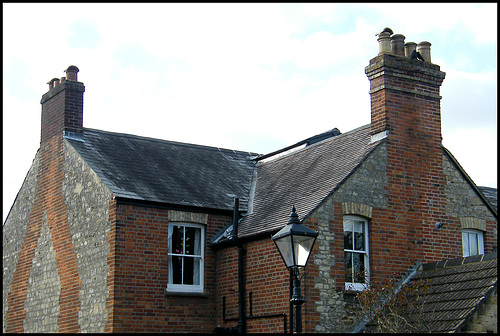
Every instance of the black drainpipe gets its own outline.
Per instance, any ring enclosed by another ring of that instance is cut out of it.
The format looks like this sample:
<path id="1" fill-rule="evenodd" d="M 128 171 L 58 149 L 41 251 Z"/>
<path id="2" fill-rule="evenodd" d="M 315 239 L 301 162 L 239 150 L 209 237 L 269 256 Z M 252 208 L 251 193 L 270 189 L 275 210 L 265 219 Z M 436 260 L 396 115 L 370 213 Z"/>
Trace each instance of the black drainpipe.
<path id="1" fill-rule="evenodd" d="M 239 207 L 239 198 L 235 197 L 234 199 L 233 220 L 233 225 L 232 238 L 234 245 L 238 247 L 238 306 L 239 304 L 238 332 L 241 334 L 246 333 L 245 308 L 245 303 L 244 270 L 244 254 L 245 252 L 243 246 L 238 239 L 238 223 L 240 218 Z"/>

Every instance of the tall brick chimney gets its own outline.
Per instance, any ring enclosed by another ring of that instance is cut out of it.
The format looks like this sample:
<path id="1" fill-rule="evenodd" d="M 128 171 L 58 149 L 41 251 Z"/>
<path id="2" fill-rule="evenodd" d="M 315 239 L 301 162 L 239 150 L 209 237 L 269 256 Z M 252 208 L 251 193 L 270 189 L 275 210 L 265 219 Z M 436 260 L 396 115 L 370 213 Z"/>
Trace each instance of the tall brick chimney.
<path id="1" fill-rule="evenodd" d="M 410 249 L 407 262 L 416 262 L 412 259 L 445 258 L 445 255 L 429 257 L 436 248 L 435 234 L 434 230 L 436 223 L 445 220 L 444 204 L 446 199 L 444 194 L 445 180 L 443 170 L 443 151 L 441 145 L 440 87 L 445 76 L 438 65 L 430 63 L 430 42 L 423 42 L 417 45 L 413 42 L 404 43 L 405 36 L 398 34 L 393 35 L 391 29 L 385 28 L 379 35 L 379 54 L 370 61 L 365 71 L 370 82 L 371 112 L 371 129 L 372 141 L 387 138 L 387 169 L 388 187 L 387 194 L 389 207 L 394 214 L 394 219 L 388 219 L 386 223 L 377 223 L 377 229 L 390 231 L 396 228 L 401 229 L 408 238 Z M 415 57 L 417 50 L 424 60 Z M 391 39 L 392 49 L 388 44 Z"/>
<path id="2" fill-rule="evenodd" d="M 83 130 L 83 94 L 85 90 L 83 83 L 77 81 L 77 74 L 79 70 L 76 66 L 69 66 L 65 71 L 67 76 L 60 79 L 54 78 L 47 83 L 49 86 L 49 91 L 42 96 L 41 102 L 42 106 L 41 129 L 41 144 L 45 143 L 55 136 L 60 136 L 64 135 L 81 138 Z"/>

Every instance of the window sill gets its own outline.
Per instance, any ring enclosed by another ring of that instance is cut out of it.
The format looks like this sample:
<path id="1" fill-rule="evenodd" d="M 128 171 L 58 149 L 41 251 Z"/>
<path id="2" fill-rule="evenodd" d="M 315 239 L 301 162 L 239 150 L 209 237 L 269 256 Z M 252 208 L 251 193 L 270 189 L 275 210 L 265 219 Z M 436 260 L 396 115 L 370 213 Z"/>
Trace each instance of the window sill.
<path id="1" fill-rule="evenodd" d="M 207 298 L 210 296 L 206 293 L 202 292 L 181 292 L 171 291 L 165 290 L 165 297 L 169 296 L 184 297 L 194 297 Z"/>

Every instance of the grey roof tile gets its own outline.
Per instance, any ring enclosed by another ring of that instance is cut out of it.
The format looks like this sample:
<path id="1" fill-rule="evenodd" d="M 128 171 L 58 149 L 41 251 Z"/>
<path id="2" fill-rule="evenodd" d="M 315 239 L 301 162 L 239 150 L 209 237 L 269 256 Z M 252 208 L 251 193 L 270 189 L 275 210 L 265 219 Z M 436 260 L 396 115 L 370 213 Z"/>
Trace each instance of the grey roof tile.
<path id="1" fill-rule="evenodd" d="M 255 164 L 251 159 L 258 154 L 252 153 L 162 140 L 85 128 L 83 138 L 84 142 L 68 138 L 66 139 L 76 150 L 117 197 L 140 201 L 157 202 L 180 206 L 189 206 L 221 210 L 232 210 L 234 196 L 240 197 L 240 209 L 246 210 Z"/>
<path id="2" fill-rule="evenodd" d="M 451 332 L 460 331 L 464 324 L 478 308 L 497 285 L 497 264 L 496 251 L 485 255 L 447 260 L 437 263 L 424 264 L 422 268 L 412 280 L 427 279 L 429 290 L 425 297 L 424 313 L 422 318 L 428 322 L 433 332 Z"/>
<path id="3" fill-rule="evenodd" d="M 491 205 L 493 206 L 496 211 L 497 209 L 497 189 L 495 188 L 480 186 L 478 186 L 478 188 L 483 194 Z"/>
<path id="4" fill-rule="evenodd" d="M 260 162 L 257 166 L 257 175 L 253 206 L 253 212 L 242 220 L 239 227 L 239 235 L 243 237 L 255 234 L 270 232 L 281 228 L 286 224 L 293 205 L 295 205 L 298 215 L 302 219 L 308 215 L 346 179 L 380 142 L 370 143 L 370 124 L 349 132 L 335 136 L 311 145 L 287 155 L 265 162 Z"/>

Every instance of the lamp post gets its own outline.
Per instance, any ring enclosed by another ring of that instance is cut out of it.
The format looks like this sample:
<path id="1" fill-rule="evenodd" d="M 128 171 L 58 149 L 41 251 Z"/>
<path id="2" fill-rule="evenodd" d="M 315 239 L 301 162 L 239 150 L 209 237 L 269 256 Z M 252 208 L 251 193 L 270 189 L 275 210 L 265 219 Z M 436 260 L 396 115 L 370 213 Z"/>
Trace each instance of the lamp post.
<path id="1" fill-rule="evenodd" d="M 284 261 L 286 266 L 291 272 L 293 280 L 293 291 L 290 302 L 295 306 L 295 333 L 302 333 L 302 325 L 301 306 L 305 301 L 301 294 L 301 287 L 299 275 L 299 267 L 305 267 L 309 258 L 312 249 L 318 235 L 318 232 L 310 229 L 302 225 L 296 212 L 295 206 L 293 206 L 287 225 L 278 232 L 272 238 L 280 254 Z"/>

